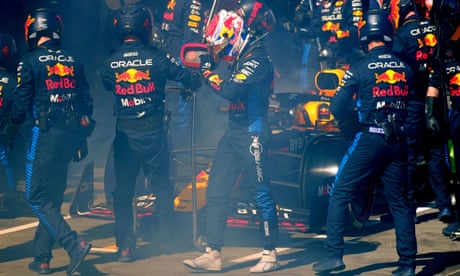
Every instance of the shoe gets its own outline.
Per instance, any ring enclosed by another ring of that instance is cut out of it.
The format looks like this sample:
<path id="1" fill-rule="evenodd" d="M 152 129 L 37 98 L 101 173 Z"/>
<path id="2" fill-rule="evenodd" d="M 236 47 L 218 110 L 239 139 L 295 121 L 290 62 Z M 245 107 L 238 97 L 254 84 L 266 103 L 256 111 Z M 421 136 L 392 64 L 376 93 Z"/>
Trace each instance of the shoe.
<path id="1" fill-rule="evenodd" d="M 440 212 L 438 216 L 438 219 L 443 222 L 446 223 L 452 223 L 454 220 L 454 215 L 450 209 L 448 208 L 443 208 Z"/>
<path id="2" fill-rule="evenodd" d="M 313 271 L 320 273 L 324 272 L 339 271 L 345 269 L 346 266 L 343 262 L 341 257 L 330 257 L 326 259 L 318 262 L 313 265 Z"/>
<path id="3" fill-rule="evenodd" d="M 118 261 L 121 262 L 132 262 L 133 260 L 133 249 L 129 248 L 123 248 L 125 249 L 120 249 L 118 253 Z"/>
<path id="4" fill-rule="evenodd" d="M 448 224 L 449 225 L 442 229 L 442 234 L 448 237 L 451 237 L 459 228 L 460 230 L 460 224 L 457 222 L 456 222 Z"/>
<path id="5" fill-rule="evenodd" d="M 280 264 L 278 256 L 276 250 L 265 250 L 262 252 L 262 256 L 259 262 L 254 266 L 250 268 L 250 272 L 253 273 L 262 273 L 272 271 L 278 269 L 280 266 Z"/>
<path id="6" fill-rule="evenodd" d="M 405 266 L 401 266 L 397 269 L 393 271 L 392 270 L 392 275 L 399 276 L 415 276 L 415 269 L 413 267 Z"/>
<path id="7" fill-rule="evenodd" d="M 67 269 L 67 275 L 71 275 L 76 271 L 83 261 L 89 252 L 92 246 L 91 244 L 86 242 L 80 239 L 76 247 L 69 252 L 70 262 L 70 263 Z"/>
<path id="8" fill-rule="evenodd" d="M 36 260 L 30 263 L 29 264 L 29 270 L 36 272 L 40 274 L 50 274 L 51 272 L 49 261 L 48 259 L 44 259 L 40 261 L 38 261 Z"/>
<path id="9" fill-rule="evenodd" d="M 192 260 L 188 260 L 188 259 L 183 261 L 183 264 L 193 269 L 199 270 L 212 271 L 221 271 L 222 269 L 222 263 L 221 252 L 213 249 L 209 247 L 207 247 L 205 253 L 198 257 Z"/>

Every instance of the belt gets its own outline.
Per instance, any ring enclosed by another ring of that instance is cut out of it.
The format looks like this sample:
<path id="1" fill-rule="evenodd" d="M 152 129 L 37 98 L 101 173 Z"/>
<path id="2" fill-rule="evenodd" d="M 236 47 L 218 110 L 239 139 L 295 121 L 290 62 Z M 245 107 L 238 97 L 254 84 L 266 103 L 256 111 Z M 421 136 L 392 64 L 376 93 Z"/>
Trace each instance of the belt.
<path id="1" fill-rule="evenodd" d="M 76 120 L 69 120 L 61 119 L 57 120 L 51 119 L 35 119 L 34 121 L 34 125 L 43 128 L 43 130 L 48 128 L 51 127 L 63 127 L 65 128 L 78 126 L 78 124 Z"/>
<path id="2" fill-rule="evenodd" d="M 362 126 L 361 129 L 362 132 L 364 132 L 376 134 L 384 135 L 385 133 L 384 129 L 379 127 L 373 126 Z"/>
<path id="3" fill-rule="evenodd" d="M 158 114 L 156 115 L 152 115 L 147 117 L 137 118 L 125 118 L 127 119 L 119 118 L 117 120 L 117 126 L 121 128 L 127 128 L 133 130 L 140 130 L 138 131 L 160 127 L 164 124 L 163 123 L 164 118 Z"/>

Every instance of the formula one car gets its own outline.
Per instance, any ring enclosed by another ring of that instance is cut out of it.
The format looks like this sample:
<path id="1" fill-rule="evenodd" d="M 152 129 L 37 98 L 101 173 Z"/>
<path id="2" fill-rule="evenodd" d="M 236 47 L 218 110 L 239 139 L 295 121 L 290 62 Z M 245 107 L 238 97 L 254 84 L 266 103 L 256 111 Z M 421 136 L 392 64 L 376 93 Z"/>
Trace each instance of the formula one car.
<path id="1" fill-rule="evenodd" d="M 81 180 L 72 199 L 69 209 L 69 214 L 73 216 L 82 216 L 94 218 L 114 220 L 113 205 L 109 202 L 103 202 L 95 203 L 93 174 L 94 166 L 92 161 L 85 166 Z M 255 227 L 259 225 L 257 214 L 257 210 L 252 203 L 239 201 L 230 205 L 230 215 L 227 220 L 227 224 L 231 227 Z M 304 221 L 307 214 L 288 208 L 278 206 L 279 225 L 281 230 L 306 232 L 308 228 Z M 133 211 L 136 215 L 137 219 L 137 226 L 142 226 L 142 219 L 154 215 L 155 211 L 155 203 L 156 197 L 151 193 L 136 196 L 133 200 Z M 192 193 L 192 185 L 190 182 L 177 196 L 174 201 L 174 210 L 177 212 L 192 212 L 192 206 L 193 202 Z M 208 183 L 209 169 L 198 172 L 196 176 L 197 193 L 196 200 L 198 210 L 204 209 L 206 205 L 205 191 Z"/>

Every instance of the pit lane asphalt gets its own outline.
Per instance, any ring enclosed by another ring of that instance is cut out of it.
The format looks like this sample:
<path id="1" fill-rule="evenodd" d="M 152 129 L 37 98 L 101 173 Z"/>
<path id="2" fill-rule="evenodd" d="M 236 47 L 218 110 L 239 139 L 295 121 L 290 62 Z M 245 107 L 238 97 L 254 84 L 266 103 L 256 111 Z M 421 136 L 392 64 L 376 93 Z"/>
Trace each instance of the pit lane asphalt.
<path id="1" fill-rule="evenodd" d="M 90 253 L 75 275 L 190 275 L 204 273 L 191 270 L 181 263 L 184 259 L 197 257 L 200 253 L 193 246 L 193 232 L 191 214 L 180 214 L 177 229 L 177 234 L 167 250 L 160 247 L 157 242 L 146 242 L 139 239 L 135 262 L 119 263 L 113 253 Z M 371 217 L 370 221 L 364 229 L 350 232 L 346 235 L 346 250 L 344 258 L 346 269 L 330 275 L 391 275 L 391 271 L 395 269 L 397 258 L 394 233 L 391 223 L 381 222 L 379 217 Z M 437 209 L 429 208 L 419 208 L 418 215 L 420 222 L 416 227 L 418 242 L 417 275 L 460 275 L 460 242 L 452 241 L 440 233 L 445 225 L 437 220 Z M 25 207 L 21 211 L 6 217 L 0 217 L 0 275 L 38 275 L 37 273 L 29 271 L 27 267 L 32 258 L 32 241 L 37 219 Z M 325 236 L 315 233 L 281 232 L 278 248 L 282 267 L 268 275 L 316 275 L 312 270 L 312 264 L 324 257 L 326 253 L 323 244 Z M 206 273 L 206 275 L 249 275 L 249 268 L 257 262 L 260 252 L 257 229 L 229 228 L 226 234 L 226 245 L 223 250 L 223 258 L 224 270 L 220 273 Z M 68 207 L 79 178 L 79 171 L 69 173 L 69 185 L 62 210 L 69 224 L 87 240 L 92 243 L 95 249 L 109 248 L 113 243 L 113 221 L 81 217 L 68 217 Z M 64 275 L 69 261 L 67 254 L 60 246 L 55 246 L 51 266 L 53 275 Z M 102 200 L 99 195 L 103 194 L 101 181 L 103 173 L 95 169 L 95 203 Z"/>

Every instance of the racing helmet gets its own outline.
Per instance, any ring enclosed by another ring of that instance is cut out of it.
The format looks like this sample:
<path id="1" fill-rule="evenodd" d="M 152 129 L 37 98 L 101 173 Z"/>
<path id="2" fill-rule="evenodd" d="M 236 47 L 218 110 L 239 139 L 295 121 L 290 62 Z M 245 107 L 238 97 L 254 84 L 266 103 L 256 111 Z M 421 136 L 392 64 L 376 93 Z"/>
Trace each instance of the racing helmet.
<path id="1" fill-rule="evenodd" d="M 138 3 L 132 4 L 127 4 L 118 9 L 115 15 L 113 25 L 116 33 L 119 40 L 122 41 L 128 36 L 132 36 L 136 37 L 143 43 L 148 43 L 151 41 L 153 29 L 153 16 L 151 11 L 147 7 L 143 5 Z"/>
<path id="2" fill-rule="evenodd" d="M 230 62 L 235 60 L 241 52 L 247 43 L 249 36 L 243 18 L 233 11 L 228 11 L 223 9 L 216 13 L 212 18 L 205 32 L 205 38 L 212 51 L 214 58 L 219 58 Z"/>
<path id="3" fill-rule="evenodd" d="M 266 35 L 274 29 L 276 22 L 276 20 L 273 12 L 265 2 L 261 0 L 239 0 L 238 5 L 237 13 L 243 18 L 246 25 L 250 34 L 259 37 Z"/>
<path id="4" fill-rule="evenodd" d="M 30 50 L 37 48 L 37 43 L 40 38 L 44 36 L 50 37 L 51 39 L 56 40 L 60 42 L 61 38 L 62 28 L 63 28 L 62 23 L 61 16 L 52 10 L 44 8 L 40 8 L 29 14 L 25 22 L 25 38 L 27 45 Z"/>
<path id="5" fill-rule="evenodd" d="M 5 67 L 5 68 L 13 64 L 10 64 L 13 62 L 14 58 L 17 53 L 17 49 L 15 40 L 10 34 L 4 33 L 0 33 L 0 66 Z"/>
<path id="6" fill-rule="evenodd" d="M 370 10 L 366 13 L 364 24 L 360 30 L 360 42 L 367 47 L 367 43 L 373 40 L 377 40 L 382 41 L 388 43 L 392 41 L 393 29 L 391 24 L 389 20 L 389 16 L 386 11 L 381 9 L 380 10 L 374 9 L 376 10 Z"/>

